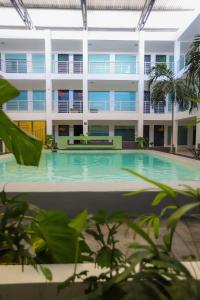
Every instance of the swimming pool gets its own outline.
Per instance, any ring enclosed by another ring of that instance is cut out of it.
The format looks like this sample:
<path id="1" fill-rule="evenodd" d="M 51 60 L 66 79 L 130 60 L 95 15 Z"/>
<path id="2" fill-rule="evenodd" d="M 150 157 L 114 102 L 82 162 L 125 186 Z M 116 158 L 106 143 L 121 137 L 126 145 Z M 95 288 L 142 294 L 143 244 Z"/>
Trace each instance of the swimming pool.
<path id="1" fill-rule="evenodd" d="M 81 151 L 77 152 L 59 152 L 55 153 L 47 152 L 43 152 L 39 167 L 26 167 L 17 165 L 13 157 L 0 160 L 0 183 L 34 183 L 77 182 L 121 182 L 137 182 L 142 180 L 120 169 L 123 168 L 131 168 L 140 173 L 152 179 L 164 182 L 195 181 L 200 180 L 200 168 L 184 164 L 171 159 L 161 157 L 161 156 L 148 152 L 136 151 L 119 152 L 111 151 Z"/>

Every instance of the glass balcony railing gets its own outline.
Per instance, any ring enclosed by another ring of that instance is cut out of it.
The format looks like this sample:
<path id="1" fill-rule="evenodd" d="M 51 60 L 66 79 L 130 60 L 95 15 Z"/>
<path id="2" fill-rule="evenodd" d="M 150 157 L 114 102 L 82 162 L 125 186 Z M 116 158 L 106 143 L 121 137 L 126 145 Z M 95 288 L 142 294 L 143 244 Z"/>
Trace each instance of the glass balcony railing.
<path id="1" fill-rule="evenodd" d="M 111 106 L 109 101 L 105 100 L 101 99 L 103 100 L 89 100 L 88 106 L 90 112 L 96 112 L 96 113 L 105 111 L 110 112 L 110 111 L 123 112 L 135 112 L 136 110 L 136 103 L 135 101 L 125 100 L 115 100 L 113 109 L 111 111 Z"/>
<path id="2" fill-rule="evenodd" d="M 46 101 L 44 100 L 32 100 L 34 101 L 26 100 L 12 100 L 4 104 L 4 110 L 8 112 L 45 112 L 46 110 Z"/>
<path id="3" fill-rule="evenodd" d="M 0 69 L 3 71 L 1 72 L 10 73 L 23 73 L 21 74 L 28 73 L 45 73 L 45 64 L 40 62 L 35 62 L 19 59 L 14 59 L 10 60 L 4 60 L 6 61 L 1 60 Z"/>
<path id="4" fill-rule="evenodd" d="M 54 113 L 82 113 L 83 111 L 83 101 L 81 100 L 73 100 L 72 104 L 71 101 L 67 100 L 53 100 L 52 103 L 52 109 Z"/>
<path id="5" fill-rule="evenodd" d="M 100 61 L 98 62 L 89 62 L 88 65 L 88 73 L 93 74 L 136 74 L 138 73 L 137 62 L 112 62 L 104 61 L 100 62 Z"/>

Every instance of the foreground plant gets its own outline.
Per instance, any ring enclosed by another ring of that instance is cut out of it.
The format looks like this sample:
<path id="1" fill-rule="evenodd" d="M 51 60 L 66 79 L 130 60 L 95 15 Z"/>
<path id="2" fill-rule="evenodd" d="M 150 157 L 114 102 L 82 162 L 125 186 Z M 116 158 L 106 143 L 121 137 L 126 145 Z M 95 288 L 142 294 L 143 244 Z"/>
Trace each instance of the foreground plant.
<path id="1" fill-rule="evenodd" d="M 9 151 L 13 153 L 18 164 L 27 165 L 38 166 L 40 159 L 42 147 L 42 141 L 39 140 L 27 134 L 22 130 L 0 109 L 0 137 L 4 142 Z M 0 106 L 19 95 L 19 91 L 5 79 L 0 79 Z"/>

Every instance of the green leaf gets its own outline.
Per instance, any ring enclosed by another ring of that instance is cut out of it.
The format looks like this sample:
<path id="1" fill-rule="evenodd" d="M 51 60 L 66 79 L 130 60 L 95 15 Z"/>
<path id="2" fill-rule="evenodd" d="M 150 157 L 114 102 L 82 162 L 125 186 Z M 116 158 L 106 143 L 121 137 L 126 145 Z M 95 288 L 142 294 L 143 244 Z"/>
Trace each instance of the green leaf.
<path id="1" fill-rule="evenodd" d="M 152 206 L 158 206 L 156 205 L 160 204 L 160 202 L 168 195 L 164 192 L 160 192 L 162 193 L 157 194 L 153 201 L 152 202 Z"/>
<path id="2" fill-rule="evenodd" d="M 35 216 L 36 224 L 32 226 L 32 230 L 38 238 L 39 237 L 45 240 L 48 254 L 49 253 L 52 258 L 54 263 L 74 263 L 77 244 L 78 235 L 76 231 L 68 226 L 69 224 L 69 220 L 67 216 L 63 212 L 55 211 L 42 211 Z"/>
<path id="3" fill-rule="evenodd" d="M 69 223 L 69 227 L 73 228 L 75 230 L 80 234 L 81 232 L 87 228 L 87 223 L 88 215 L 89 215 L 87 210 L 82 211 L 75 219 L 74 219 Z"/>
<path id="4" fill-rule="evenodd" d="M 153 220 L 154 235 L 157 240 L 159 236 L 160 226 L 160 218 L 156 216 L 155 216 Z"/>
<path id="5" fill-rule="evenodd" d="M 169 196 L 172 196 L 170 197 L 175 198 L 176 196 L 176 192 L 170 187 L 164 184 L 162 184 L 158 182 L 148 178 L 138 173 L 131 169 L 126 168 L 122 168 L 122 170 L 129 172 L 129 173 L 138 177 L 158 187 Z"/>
<path id="6" fill-rule="evenodd" d="M 16 97 L 20 94 L 18 90 L 6 80 L 4 79 L 0 79 L 0 105 L 1 105 L 10 100 Z"/>
<path id="7" fill-rule="evenodd" d="M 153 241 L 143 229 L 142 231 L 142 227 L 141 229 L 136 223 L 129 223 L 128 226 L 133 229 L 134 229 L 135 232 L 141 237 L 150 245 L 151 245 L 152 249 L 157 253 L 158 249 L 157 251 L 157 247 Z"/>
<path id="8" fill-rule="evenodd" d="M 0 137 L 4 142 L 7 148 L 13 153 L 18 164 L 27 165 L 38 166 L 40 159 L 42 147 L 42 141 L 39 140 L 29 135 L 28 135 L 22 130 L 5 115 L 3 111 L 0 111 Z"/>
<path id="9" fill-rule="evenodd" d="M 40 268 L 43 274 L 48 281 L 52 281 L 53 277 L 51 272 L 50 269 L 41 265 L 40 264 Z"/>
<path id="10" fill-rule="evenodd" d="M 188 213 L 188 212 L 196 207 L 200 206 L 200 203 L 189 203 L 191 204 L 187 204 L 183 206 L 178 209 L 172 214 L 168 220 L 167 224 L 169 228 L 171 225 L 172 227 L 176 225 L 176 224 L 180 219 L 183 216 Z"/>

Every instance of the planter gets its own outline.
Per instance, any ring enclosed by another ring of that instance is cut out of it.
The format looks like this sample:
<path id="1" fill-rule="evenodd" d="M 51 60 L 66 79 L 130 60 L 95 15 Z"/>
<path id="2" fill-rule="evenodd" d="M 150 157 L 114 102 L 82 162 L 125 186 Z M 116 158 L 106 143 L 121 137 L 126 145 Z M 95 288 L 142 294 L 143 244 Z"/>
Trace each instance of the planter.
<path id="1" fill-rule="evenodd" d="M 25 300 L 65 300 L 71 297 L 75 297 L 83 295 L 86 285 L 78 281 L 62 291 L 58 295 L 57 290 L 58 283 L 62 282 L 73 274 L 74 266 L 73 264 L 55 264 L 51 265 L 44 265 L 52 271 L 53 277 L 53 282 L 48 282 L 45 278 L 41 272 L 37 272 L 32 266 L 25 266 L 23 271 L 21 265 L 0 265 L 0 299 L 3 300 L 18 300 L 16 299 Z M 184 264 L 195 278 L 200 280 L 200 262 L 184 262 Z M 94 268 L 94 264 L 78 264 L 78 272 L 85 270 L 89 270 L 89 275 L 98 275 L 101 273 L 101 269 Z"/>
<path id="2" fill-rule="evenodd" d="M 0 300 L 16 300 L 18 299 L 23 300 L 65 300 L 69 297 L 74 297 L 78 296 L 83 295 L 85 290 L 86 286 L 80 282 L 73 283 L 67 288 L 62 291 L 58 294 L 57 289 L 58 284 L 62 282 L 72 275 L 74 268 L 74 264 L 55 264 L 51 265 L 43 265 L 49 268 L 53 274 L 53 278 L 52 282 L 48 282 L 44 276 L 41 272 L 37 272 L 32 266 L 25 266 L 22 272 L 22 266 L 18 265 L 0 265 Z M 78 272 L 85 270 L 89 270 L 91 275 L 97 275 L 102 272 L 100 269 L 96 269 L 93 264 L 78 264 Z"/>

